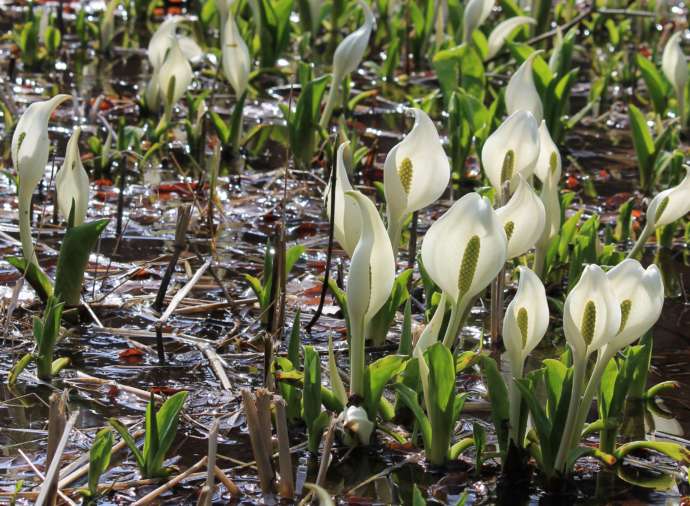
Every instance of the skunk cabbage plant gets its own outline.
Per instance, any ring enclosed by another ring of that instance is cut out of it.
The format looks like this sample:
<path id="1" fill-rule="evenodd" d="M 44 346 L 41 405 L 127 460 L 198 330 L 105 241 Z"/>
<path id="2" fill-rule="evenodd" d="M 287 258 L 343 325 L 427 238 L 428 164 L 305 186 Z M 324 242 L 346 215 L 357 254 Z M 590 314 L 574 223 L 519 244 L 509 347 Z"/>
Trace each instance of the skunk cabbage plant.
<path id="1" fill-rule="evenodd" d="M 358 191 L 351 191 L 346 194 L 358 204 L 361 220 L 361 235 L 353 254 L 347 281 L 347 305 L 350 322 L 350 356 L 351 374 L 350 393 L 364 398 L 365 346 L 365 330 L 370 321 L 388 299 L 395 279 L 395 264 L 393 252 L 384 226 L 376 207 L 370 199 Z"/>
<path id="2" fill-rule="evenodd" d="M 359 240 L 361 231 L 361 220 L 359 216 L 359 207 L 355 200 L 345 195 L 354 189 L 348 180 L 348 171 L 345 153 L 349 146 L 349 142 L 343 142 L 337 150 L 335 195 L 334 238 L 347 254 L 351 258 Z M 325 190 L 325 205 L 327 214 L 330 220 L 332 190 L 330 181 Z"/>
<path id="3" fill-rule="evenodd" d="M 368 45 L 371 34 L 375 26 L 375 19 L 372 11 L 368 4 L 361 0 L 357 0 L 364 13 L 364 24 L 340 42 L 334 54 L 332 77 L 330 88 L 326 104 L 321 117 L 320 124 L 321 128 L 327 128 L 333 111 L 340 94 L 340 88 L 344 79 L 359 66 L 361 62 Z"/>
<path id="4" fill-rule="evenodd" d="M 503 224 L 508 242 L 507 259 L 519 257 L 535 246 L 543 231 L 545 223 L 545 211 L 543 203 L 532 187 L 521 175 L 517 174 L 518 183 L 515 191 L 506 205 L 496 210 L 496 214 Z"/>
<path id="5" fill-rule="evenodd" d="M 450 349 L 453 345 L 459 329 L 474 299 L 497 275 L 506 261 L 507 249 L 507 240 L 503 225 L 488 199 L 476 193 L 469 193 L 460 199 L 440 218 L 432 224 L 424 238 L 421 250 L 423 265 L 429 276 L 447 296 L 451 305 L 451 318 L 443 341 Z"/>
<path id="6" fill-rule="evenodd" d="M 682 32 L 675 32 L 669 39 L 664 48 L 662 59 L 662 69 L 666 77 L 671 84 L 676 94 L 677 102 L 678 116 L 683 122 L 686 116 L 685 111 L 685 89 L 688 78 L 688 66 L 686 58 L 680 45 Z"/>
<path id="7" fill-rule="evenodd" d="M 533 74 L 533 61 L 536 56 L 540 54 L 540 51 L 533 51 L 512 76 L 509 81 L 505 91 L 505 97 L 506 107 L 508 114 L 512 114 L 518 111 L 522 110 L 531 112 L 538 124 L 542 121 L 543 113 L 543 109 L 542 102 L 536 87 Z"/>
<path id="8" fill-rule="evenodd" d="M 237 97 L 242 97 L 248 87 L 250 67 L 250 55 L 247 45 L 241 36 L 236 22 L 232 13 L 228 13 L 227 18 L 222 35 L 222 44 L 221 48 L 222 60 L 222 69 L 226 78 L 231 85 Z"/>
<path id="9" fill-rule="evenodd" d="M 495 4 L 495 0 L 469 0 L 464 10 L 463 25 L 463 42 L 467 44 L 471 42 L 474 31 L 484 23 L 490 14 Z"/>
<path id="10" fill-rule="evenodd" d="M 64 94 L 59 94 L 48 100 L 36 102 L 30 105 L 19 119 L 12 138 L 11 149 L 12 162 L 19 178 L 18 192 L 20 236 L 24 258 L 28 262 L 38 266 L 31 235 L 30 211 L 33 192 L 43 177 L 49 154 L 48 123 L 52 114 L 59 105 L 72 97 Z"/>
<path id="11" fill-rule="evenodd" d="M 426 113 L 419 109 L 410 109 L 415 117 L 415 124 L 407 136 L 389 151 L 384 166 L 384 189 L 386 200 L 387 228 L 389 237 L 394 250 L 397 251 L 399 244 L 402 224 L 408 215 L 435 202 L 447 188 L 450 177 L 450 166 L 435 125 Z"/>
<path id="12" fill-rule="evenodd" d="M 551 137 L 545 122 L 543 120 L 539 128 L 540 142 L 540 149 L 539 156 L 534 169 L 534 174 L 542 183 L 542 188 L 540 196 L 545 210 L 545 225 L 536 246 L 533 269 L 541 277 L 547 248 L 552 238 L 559 233 L 561 225 L 561 214 L 559 192 L 559 181 L 561 177 L 562 167 L 560 152 Z"/>
<path id="13" fill-rule="evenodd" d="M 503 21 L 496 26 L 489 35 L 488 42 L 488 50 L 486 59 L 492 59 L 501 49 L 510 35 L 519 27 L 526 24 L 533 25 L 537 23 L 533 18 L 526 16 L 514 16 Z"/>
<path id="14" fill-rule="evenodd" d="M 541 341 L 547 329 L 549 321 L 549 310 L 544 287 L 537 275 L 527 267 L 521 266 L 519 270 L 519 282 L 516 294 L 506 309 L 503 322 L 503 340 L 512 376 L 518 379 L 523 377 L 525 361 L 527 357 Z M 522 446 L 519 435 L 522 402 L 520 392 L 515 383 L 511 381 L 509 385 L 510 427 L 511 438 L 518 447 Z"/>
<path id="15" fill-rule="evenodd" d="M 68 220 L 74 204 L 73 226 L 81 225 L 85 220 L 87 213 L 89 197 L 89 178 L 82 164 L 78 145 L 81 128 L 76 128 L 68 142 L 64 162 L 56 176 L 56 184 L 57 198 L 59 210 L 64 219 Z"/>
<path id="16" fill-rule="evenodd" d="M 540 144 L 539 127 L 531 111 L 519 110 L 510 115 L 487 139 L 482 147 L 481 158 L 483 167 L 486 175 L 500 198 L 503 194 L 503 185 L 507 182 L 511 181 L 514 175 L 520 173 L 526 180 L 532 175 L 540 152 Z"/>
<path id="17" fill-rule="evenodd" d="M 663 191 L 656 195 L 648 205 L 646 213 L 646 223 L 634 246 L 628 255 L 628 258 L 634 258 L 642 249 L 646 241 L 654 232 L 656 228 L 668 225 L 676 221 L 686 215 L 690 210 L 690 167 L 686 167 L 686 175 L 682 181 L 676 186 Z"/>

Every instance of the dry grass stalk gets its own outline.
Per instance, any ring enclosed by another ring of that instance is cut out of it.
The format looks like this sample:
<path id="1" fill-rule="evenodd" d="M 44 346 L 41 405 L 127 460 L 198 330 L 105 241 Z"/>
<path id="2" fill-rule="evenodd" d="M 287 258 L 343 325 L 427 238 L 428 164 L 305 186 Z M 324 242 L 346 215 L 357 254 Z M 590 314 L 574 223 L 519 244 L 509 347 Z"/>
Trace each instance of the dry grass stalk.
<path id="1" fill-rule="evenodd" d="M 278 438 L 279 460 L 280 481 L 279 482 L 279 493 L 282 497 L 290 499 L 294 498 L 294 485 L 293 466 L 290 449 L 285 400 L 281 396 L 274 398 L 276 430 Z"/>
<path id="2" fill-rule="evenodd" d="M 271 462 L 271 453 L 269 445 L 270 438 L 267 442 L 265 436 L 265 428 L 262 428 L 257 406 L 257 401 L 248 388 L 241 391 L 245 413 L 249 430 L 250 439 L 255 459 L 258 472 L 260 485 L 263 492 L 268 493 L 272 492 L 273 472 Z"/>

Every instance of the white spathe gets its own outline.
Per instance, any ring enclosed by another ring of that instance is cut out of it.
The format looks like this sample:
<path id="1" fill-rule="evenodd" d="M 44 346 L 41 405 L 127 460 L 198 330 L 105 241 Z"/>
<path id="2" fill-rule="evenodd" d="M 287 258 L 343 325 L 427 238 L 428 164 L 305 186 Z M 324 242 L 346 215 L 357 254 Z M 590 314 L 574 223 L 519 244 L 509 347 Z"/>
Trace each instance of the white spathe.
<path id="1" fill-rule="evenodd" d="M 621 321 L 621 309 L 613 290 L 613 286 L 602 269 L 596 265 L 587 265 L 584 269 L 578 282 L 568 295 L 564 305 L 564 331 L 566 339 L 574 354 L 574 361 L 584 361 L 593 352 L 608 344 L 617 335 Z"/>
<path id="2" fill-rule="evenodd" d="M 348 276 L 346 294 L 350 329 L 351 393 L 364 396 L 364 373 L 365 363 L 364 348 L 365 330 L 373 317 L 385 303 L 389 296 L 395 279 L 395 261 L 391 244 L 378 211 L 370 199 L 358 191 L 349 191 L 346 196 L 353 199 L 358 204 L 361 220 L 361 232 L 359 241 L 353 253 Z"/>
<path id="3" fill-rule="evenodd" d="M 653 263 L 645 270 L 637 260 L 625 259 L 609 271 L 607 275 L 615 297 L 622 310 L 622 317 L 620 329 L 615 337 L 606 347 L 610 347 L 610 351 L 619 350 L 631 344 L 649 330 L 660 317 L 664 301 L 664 286 L 660 270 Z"/>
<path id="4" fill-rule="evenodd" d="M 496 26 L 489 35 L 488 44 L 487 60 L 493 57 L 498 53 L 505 43 L 506 39 L 519 27 L 526 24 L 531 25 L 536 24 L 536 20 L 528 16 L 514 16 L 503 21 Z"/>
<path id="5" fill-rule="evenodd" d="M 511 364 L 511 370 L 514 377 L 518 378 L 522 377 L 525 360 L 543 338 L 548 327 L 549 319 L 549 310 L 544 286 L 538 276 L 531 269 L 520 265 L 518 290 L 506 310 L 503 322 L 503 339 L 507 354 Z"/>
<path id="6" fill-rule="evenodd" d="M 354 199 L 346 197 L 346 193 L 354 190 L 348 179 L 348 169 L 345 154 L 345 150 L 349 148 L 349 142 L 342 142 L 337 150 L 336 173 L 335 198 L 334 238 L 347 254 L 351 258 L 359 240 L 361 231 L 361 220 L 358 205 Z M 331 207 L 331 182 L 329 181 L 324 197 L 327 216 L 330 220 Z"/>
<path id="7" fill-rule="evenodd" d="M 511 115 L 487 138 L 482 149 L 481 158 L 485 173 L 500 198 L 502 194 L 502 177 L 506 175 L 508 182 L 516 174 L 520 173 L 527 180 L 532 174 L 540 152 L 540 142 L 539 127 L 532 113 L 528 111 L 520 110 Z M 507 157 L 512 159 L 512 167 L 508 174 L 504 174 L 504 167 Z"/>
<path id="8" fill-rule="evenodd" d="M 407 215 L 423 208 L 435 202 L 447 188 L 450 177 L 450 165 L 437 130 L 429 116 L 420 109 L 408 109 L 415 117 L 414 126 L 404 139 L 390 150 L 384 163 L 384 188 L 389 235 L 395 251 L 400 240 L 401 226 Z"/>
<path id="9" fill-rule="evenodd" d="M 333 77 L 332 86 L 338 86 L 343 78 L 355 70 L 361 62 L 369 43 L 369 39 L 375 25 L 375 19 L 372 11 L 368 4 L 362 0 L 358 0 L 358 3 L 363 10 L 365 19 L 363 25 L 343 39 L 337 47 L 334 54 L 333 67 Z"/>
<path id="10" fill-rule="evenodd" d="M 544 120 L 542 120 L 539 130 L 540 140 L 540 152 L 534 170 L 536 177 L 542 182 L 541 199 L 544 206 L 546 221 L 539 244 L 546 247 L 551 238 L 560 231 L 561 219 L 561 214 L 559 192 L 559 183 L 562 172 L 562 162 L 560 153 L 556 145 L 553 141 Z"/>
<path id="11" fill-rule="evenodd" d="M 193 75 L 191 66 L 189 62 L 182 52 L 178 42 L 176 38 L 171 38 L 171 46 L 163 63 L 160 68 L 158 75 L 158 82 L 161 93 L 167 103 L 171 106 L 178 102 L 183 96 L 192 80 Z M 174 77 L 174 85 L 170 85 Z"/>
<path id="12" fill-rule="evenodd" d="M 81 161 L 78 143 L 81 132 L 81 128 L 76 128 L 68 142 L 64 161 L 56 176 L 56 186 L 58 206 L 62 217 L 68 220 L 74 202 L 73 226 L 77 226 L 85 222 L 89 200 L 89 178 Z"/>
<path id="13" fill-rule="evenodd" d="M 248 48 L 245 42 L 240 35 L 239 29 L 233 15 L 229 12 L 222 36 L 222 66 L 223 72 L 238 97 L 244 94 L 248 86 L 250 69 L 250 56 Z"/>
<path id="14" fill-rule="evenodd" d="M 463 39 L 464 43 L 469 43 L 472 39 L 473 31 L 483 24 L 490 14 L 495 4 L 495 0 L 469 0 L 465 8 L 463 20 Z"/>
<path id="15" fill-rule="evenodd" d="M 349 406 L 343 414 L 343 427 L 357 436 L 361 445 L 366 446 L 369 444 L 374 428 L 374 423 L 369 420 L 366 410 L 359 406 Z"/>
<path id="16" fill-rule="evenodd" d="M 18 195 L 20 230 L 20 236 L 24 259 L 37 265 L 31 234 L 30 217 L 31 199 L 34 190 L 42 178 L 48 161 L 49 153 L 48 123 L 53 112 L 61 103 L 73 97 L 65 94 L 59 94 L 46 101 L 35 102 L 28 107 L 18 121 L 13 134 L 11 145 L 11 156 L 14 167 L 19 177 Z"/>
<path id="17" fill-rule="evenodd" d="M 515 258 L 522 255 L 535 246 L 543 232 L 546 220 L 544 204 L 533 188 L 521 175 L 517 174 L 518 183 L 515 191 L 506 205 L 496 210 L 496 214 L 503 224 L 508 238 L 507 259 Z"/>
<path id="18" fill-rule="evenodd" d="M 688 78 L 688 68 L 687 61 L 680 44 L 682 35 L 682 32 L 675 32 L 669 39 L 664 49 L 662 57 L 662 69 L 666 77 L 672 85 L 676 94 L 679 105 L 679 116 L 683 117 L 684 113 L 684 100 L 685 88 Z"/>
<path id="19" fill-rule="evenodd" d="M 542 51 L 534 51 L 522 64 L 509 80 L 505 93 L 505 101 L 508 114 L 512 114 L 521 110 L 531 112 L 538 124 L 542 121 L 543 113 L 543 108 L 541 100 L 534 81 L 533 70 L 533 64 L 534 58 Z"/>
<path id="20" fill-rule="evenodd" d="M 650 231 L 657 227 L 664 226 L 673 223 L 687 214 L 690 210 L 690 167 L 687 167 L 684 179 L 676 186 L 663 191 L 656 195 L 647 207 L 645 230 L 650 226 Z"/>
<path id="21" fill-rule="evenodd" d="M 421 253 L 424 266 L 432 280 L 444 291 L 454 304 L 458 304 L 460 299 L 467 301 L 479 293 L 494 279 L 505 263 L 507 251 L 507 243 L 505 231 L 489 200 L 473 192 L 462 197 L 440 218 L 427 231 L 422 244 Z M 467 272 L 461 272 L 464 263 Z M 472 246 L 468 252 L 468 245 Z"/>

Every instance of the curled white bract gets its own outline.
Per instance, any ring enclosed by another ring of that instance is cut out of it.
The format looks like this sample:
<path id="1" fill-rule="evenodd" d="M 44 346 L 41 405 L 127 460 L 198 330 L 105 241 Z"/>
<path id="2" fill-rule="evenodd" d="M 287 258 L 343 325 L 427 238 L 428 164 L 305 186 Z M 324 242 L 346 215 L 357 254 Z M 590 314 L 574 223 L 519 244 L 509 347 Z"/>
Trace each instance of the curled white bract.
<path id="1" fill-rule="evenodd" d="M 73 225 L 77 226 L 84 223 L 87 214 L 89 198 L 89 179 L 81 160 L 78 144 L 81 128 L 76 128 L 68 142 L 64 161 L 56 176 L 56 190 L 59 210 L 64 219 L 68 219 L 73 205 L 74 205 Z"/>

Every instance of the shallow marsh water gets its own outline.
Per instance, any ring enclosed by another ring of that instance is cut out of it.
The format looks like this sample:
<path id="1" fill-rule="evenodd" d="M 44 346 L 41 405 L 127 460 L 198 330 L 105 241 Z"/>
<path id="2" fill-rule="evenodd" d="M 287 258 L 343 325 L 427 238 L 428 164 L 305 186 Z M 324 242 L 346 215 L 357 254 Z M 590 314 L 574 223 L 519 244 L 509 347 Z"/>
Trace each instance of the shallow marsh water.
<path id="1" fill-rule="evenodd" d="M 299 306 L 309 318 L 317 305 L 329 227 L 322 214 L 323 167 L 315 167 L 313 173 L 294 171 L 285 184 L 283 167 L 288 156 L 283 147 L 270 144 L 265 151 L 252 157 L 243 175 L 223 176 L 218 196 L 222 206 L 221 225 L 210 248 L 205 218 L 196 211 L 189 229 L 191 249 L 183 254 L 172 286 L 180 286 L 200 264 L 195 248 L 205 257 L 213 249 L 216 271 L 233 300 L 225 307 L 209 313 L 174 315 L 165 330 L 223 344 L 217 351 L 226 362 L 232 390 L 223 391 L 205 356 L 190 341 L 166 339 L 167 365 L 159 365 L 155 352 L 155 314 L 150 308 L 172 248 L 177 206 L 195 201 L 195 178 L 179 176 L 174 167 L 140 167 L 141 181 L 132 176 L 125 189 L 124 234 L 116 237 L 114 218 L 98 246 L 87 275 L 85 299 L 93 305 L 103 329 L 83 313 L 70 325 L 56 355 L 71 357 L 71 366 L 54 385 L 69 388 L 72 408 L 79 409 L 78 421 L 66 455 L 75 458 L 87 451 L 93 434 L 111 415 L 130 422 L 142 421 L 145 405 L 141 399 L 112 385 L 97 386 L 78 382 L 78 372 L 146 390 L 158 388 L 167 393 L 184 388 L 191 392 L 171 462 L 184 468 L 206 454 L 206 432 L 215 415 L 222 414 L 219 462 L 243 490 L 242 504 L 260 503 L 256 473 L 239 463 L 253 460 L 237 395 L 241 386 L 262 385 L 263 366 L 258 309 L 253 306 L 244 273 L 258 274 L 262 268 L 264 243 L 276 230 L 284 184 L 287 188 L 286 228 L 289 242 L 306 244 L 308 249 L 288 282 L 287 321 Z M 327 488 L 346 504 L 384 504 L 408 502 L 415 482 L 441 502 L 453 503 L 466 490 L 473 504 L 593 504 L 598 466 L 582 464 L 573 493 L 565 497 L 549 497 L 535 484 L 522 489 L 498 478 L 498 467 L 489 463 L 477 477 L 468 458 L 443 471 L 427 468 L 416 451 L 383 437 L 376 446 L 351 452 L 339 448 L 327 477 Z M 49 132 L 58 153 L 63 153 L 72 125 L 81 124 L 87 134 L 106 135 L 102 123 L 90 110 L 97 96 L 106 96 L 103 114 L 113 125 L 122 114 L 136 120 L 137 108 L 132 99 L 137 87 L 149 76 L 142 51 L 118 52 L 106 64 L 89 54 L 80 75 L 70 72 L 77 51 L 65 51 L 68 58 L 45 75 L 18 71 L 10 81 L 10 48 L 0 47 L 2 80 L 19 108 L 57 83 L 77 98 L 58 112 Z M 627 129 L 627 116 L 612 113 L 607 124 L 582 124 L 567 136 L 572 160 L 564 165 L 569 188 L 578 192 L 590 209 L 600 211 L 603 221 L 615 221 L 618 206 L 635 192 L 635 160 Z M 690 310 L 685 289 L 690 281 L 687 244 L 677 243 L 672 250 L 649 251 L 649 259 L 656 258 L 671 282 L 664 312 L 654 330 L 655 344 L 650 381 L 677 380 L 682 388 L 663 397 L 673 419 L 656 418 L 648 430 L 683 438 L 690 430 L 690 369 Z M 19 479 L 33 480 L 33 473 L 16 451 L 19 447 L 41 466 L 45 457 L 47 399 L 52 390 L 25 375 L 14 389 L 0 384 L 0 488 L 10 492 Z M 393 92 L 390 97 L 370 98 L 357 108 L 352 125 L 375 153 L 358 182 L 370 189 L 380 172 L 385 153 L 401 136 L 405 126 Z M 30 348 L 30 319 L 39 307 L 31 289 L 23 287 L 13 319 L 5 323 L 4 346 L 0 352 L 0 369 L 5 375 L 15 360 Z M 15 188 L 6 172 L 12 168 L 5 157 L 0 183 L 0 257 L 18 253 Z M 52 224 L 52 198 L 44 187 L 35 202 L 35 228 L 40 229 L 41 263 L 50 272 L 62 227 Z M 347 364 L 343 321 L 329 296 L 325 312 L 313 333 L 302 337 L 324 352 L 329 334 L 335 335 L 339 360 Z M 650 492 L 616 481 L 616 500 L 628 504 L 675 504 L 689 491 Z M 247 123 L 281 121 L 277 102 L 290 91 L 282 85 L 247 106 Z M 92 184 L 93 203 L 88 217 L 115 217 L 119 189 L 103 178 Z M 207 274 L 189 295 L 199 303 L 225 301 L 223 289 Z M 19 275 L 5 262 L 0 260 L 0 303 L 6 308 Z M 130 457 L 111 468 L 104 479 L 124 481 L 138 476 Z M 167 504 L 195 504 L 197 487 L 184 486 L 163 497 Z M 465 334 L 477 337 L 487 325 L 487 312 L 478 307 Z M 478 376 L 463 376 L 458 379 L 478 401 L 485 389 Z M 447 207 L 446 200 L 420 216 L 420 232 Z M 486 412 L 465 415 L 459 432 L 470 433 L 473 420 L 488 425 Z M 113 493 L 103 504 L 130 503 L 134 490 Z M 186 171 L 183 134 L 169 146 L 179 156 Z M 551 355 L 564 344 L 555 334 L 542 352 Z M 217 111 L 229 111 L 227 97 L 216 95 Z M 429 89 L 435 83 L 420 75 L 413 86 Z M 298 449 L 293 458 L 308 460 L 305 449 Z M 598 196 L 582 190 L 590 180 Z M 302 428 L 296 427 L 294 442 L 302 441 Z M 310 475 L 315 473 L 314 461 L 307 462 Z M 379 472 L 382 476 L 357 488 Z M 47 167 L 46 181 L 50 181 L 51 167 Z"/>

